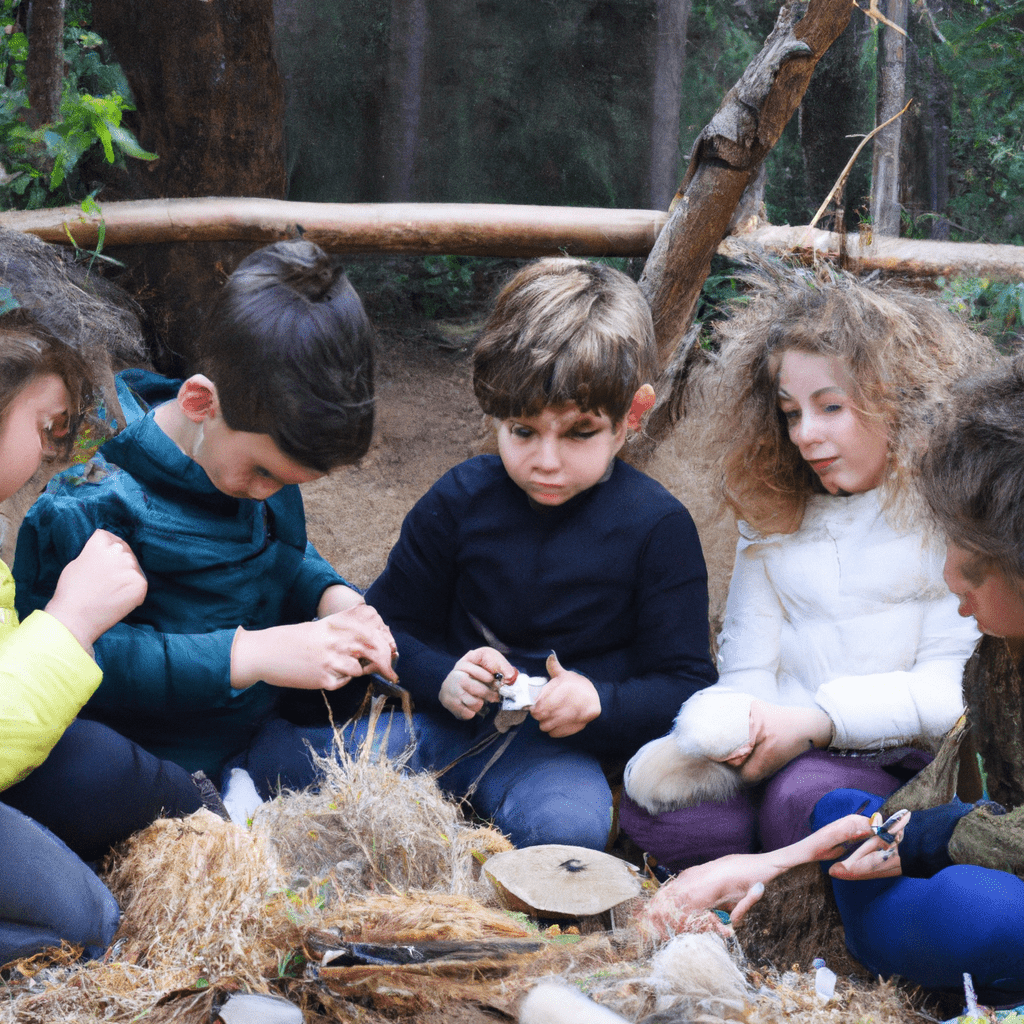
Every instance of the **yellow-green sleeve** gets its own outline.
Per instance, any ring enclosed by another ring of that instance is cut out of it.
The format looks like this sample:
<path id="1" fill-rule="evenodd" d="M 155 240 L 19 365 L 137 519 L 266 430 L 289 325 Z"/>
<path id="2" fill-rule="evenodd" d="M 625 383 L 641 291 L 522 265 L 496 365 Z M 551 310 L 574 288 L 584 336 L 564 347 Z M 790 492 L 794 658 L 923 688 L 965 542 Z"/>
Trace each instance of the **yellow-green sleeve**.
<path id="1" fill-rule="evenodd" d="M 56 619 L 43 611 L 34 611 L 20 626 L 13 606 L 13 582 L 5 566 L 0 563 L 0 725 L 0 791 L 14 784 L 40 765 L 99 685 L 102 677 L 101 670 L 68 630 Z"/>

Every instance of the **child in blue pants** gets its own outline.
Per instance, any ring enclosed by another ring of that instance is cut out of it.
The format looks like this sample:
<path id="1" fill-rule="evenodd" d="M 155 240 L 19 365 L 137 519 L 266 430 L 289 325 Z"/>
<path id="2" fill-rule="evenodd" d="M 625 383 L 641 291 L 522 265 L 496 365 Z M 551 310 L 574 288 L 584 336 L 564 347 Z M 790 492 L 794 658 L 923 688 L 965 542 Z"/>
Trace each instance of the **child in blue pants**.
<path id="1" fill-rule="evenodd" d="M 6 565 L 0 567 L 0 965 L 66 942 L 83 947 L 86 956 L 101 956 L 116 931 L 120 913 L 115 899 L 83 860 L 101 857 L 110 847 L 161 814 L 182 815 L 201 807 L 201 794 L 190 775 L 176 765 L 161 762 L 103 725 L 74 719 L 100 682 L 101 672 L 92 655 L 96 638 L 142 601 L 147 584 L 128 545 L 102 529 L 88 536 L 78 557 L 63 568 L 50 601 L 19 624 L 14 607 L 14 584 Z M 67 451 L 74 440 L 91 391 L 88 368 L 77 353 L 17 310 L 0 317 L 0 501 L 26 483 L 50 449 Z"/>
<path id="2" fill-rule="evenodd" d="M 706 570 L 694 524 L 684 507 L 661 486 L 616 458 L 629 428 L 636 429 L 652 401 L 656 356 L 650 311 L 634 281 L 606 266 L 570 259 L 548 259 L 529 265 L 500 294 L 474 353 L 474 389 L 483 411 L 496 421 L 498 454 L 471 459 L 450 471 L 410 510 L 385 569 L 366 595 L 392 628 L 398 645 L 400 677 L 416 701 L 417 765 L 440 772 L 441 786 L 469 802 L 521 847 L 551 842 L 604 849 L 612 826 L 612 796 L 605 774 L 666 728 L 679 702 L 716 679 L 709 652 Z M 513 682 L 521 672 L 541 680 L 544 685 L 515 733 L 498 734 L 494 723 L 499 681 Z"/>

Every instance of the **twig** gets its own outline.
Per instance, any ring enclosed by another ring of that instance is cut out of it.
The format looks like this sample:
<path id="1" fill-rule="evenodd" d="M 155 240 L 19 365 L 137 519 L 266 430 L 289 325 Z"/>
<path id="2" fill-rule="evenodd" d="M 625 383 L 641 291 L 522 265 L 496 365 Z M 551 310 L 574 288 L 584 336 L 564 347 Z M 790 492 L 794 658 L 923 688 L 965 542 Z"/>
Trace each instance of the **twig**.
<path id="1" fill-rule="evenodd" d="M 813 228 L 817 223 L 824 213 L 828 205 L 841 190 L 845 186 L 846 180 L 858 156 L 869 141 L 883 129 L 903 115 L 913 101 L 912 97 L 902 110 L 867 134 L 857 147 L 842 171 L 839 177 L 807 227 Z"/>

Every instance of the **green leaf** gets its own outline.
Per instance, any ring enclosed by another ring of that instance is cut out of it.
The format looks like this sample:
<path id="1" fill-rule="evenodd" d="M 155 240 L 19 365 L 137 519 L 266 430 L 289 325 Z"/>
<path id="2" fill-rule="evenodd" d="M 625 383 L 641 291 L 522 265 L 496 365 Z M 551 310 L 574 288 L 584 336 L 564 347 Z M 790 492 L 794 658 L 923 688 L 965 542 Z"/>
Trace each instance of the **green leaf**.
<path id="1" fill-rule="evenodd" d="M 143 149 L 131 131 L 121 126 L 110 126 L 109 131 L 110 135 L 116 145 L 125 155 L 144 160 L 158 160 L 158 154 L 147 151 Z"/>

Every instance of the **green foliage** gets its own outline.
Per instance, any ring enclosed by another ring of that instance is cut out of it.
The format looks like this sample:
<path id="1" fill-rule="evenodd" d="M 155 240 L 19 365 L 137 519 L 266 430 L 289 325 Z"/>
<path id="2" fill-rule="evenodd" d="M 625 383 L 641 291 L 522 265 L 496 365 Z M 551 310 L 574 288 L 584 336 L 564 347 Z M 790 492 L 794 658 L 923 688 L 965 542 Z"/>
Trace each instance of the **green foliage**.
<path id="1" fill-rule="evenodd" d="M 80 201 L 89 193 L 81 174 L 89 159 L 102 159 L 113 165 L 128 157 L 151 160 L 157 156 L 144 150 L 130 131 L 121 124 L 124 111 L 133 109 L 129 86 L 119 66 L 102 58 L 103 40 L 68 16 L 64 39 L 65 75 L 58 121 L 31 129 L 25 121 L 29 106 L 26 67 L 28 40 L 15 21 L 22 0 L 0 0 L 0 160 L 4 173 L 0 189 L 0 207 L 34 209 Z"/>
<path id="2" fill-rule="evenodd" d="M 970 317 L 990 337 L 1002 352 L 1015 352 L 1024 345 L 1024 282 L 993 281 L 985 278 L 954 278 L 950 281 L 940 278 L 937 283 L 941 286 L 944 300 L 954 309 Z"/>
<path id="3" fill-rule="evenodd" d="M 716 254 L 712 259 L 709 273 L 702 287 L 695 315 L 695 322 L 702 324 L 702 330 L 707 328 L 713 321 L 721 319 L 725 316 L 725 306 L 736 301 L 743 301 L 744 287 L 736 275 L 747 269 L 725 257 Z"/>
<path id="4" fill-rule="evenodd" d="M 958 0 L 951 8 L 951 19 L 940 26 L 949 43 L 932 43 L 936 63 L 953 87 L 955 94 L 951 120 L 951 195 L 948 213 L 959 238 L 1024 245 L 1024 58 L 1024 0 L 992 4 L 978 0 Z"/>
<path id="5" fill-rule="evenodd" d="M 428 319 L 434 319 L 441 315 L 452 315 L 457 313 L 461 305 L 473 292 L 473 270 L 474 258 L 448 255 L 423 257 L 422 265 L 427 275 L 420 280 L 422 308 Z"/>

